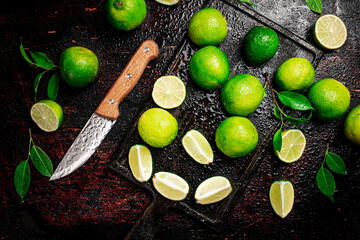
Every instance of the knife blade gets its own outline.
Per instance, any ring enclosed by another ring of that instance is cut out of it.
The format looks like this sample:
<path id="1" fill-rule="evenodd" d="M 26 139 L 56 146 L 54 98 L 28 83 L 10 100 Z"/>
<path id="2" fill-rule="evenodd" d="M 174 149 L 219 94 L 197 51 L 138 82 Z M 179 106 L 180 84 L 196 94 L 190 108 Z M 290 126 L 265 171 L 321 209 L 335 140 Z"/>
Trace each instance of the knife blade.
<path id="1" fill-rule="evenodd" d="M 149 62 L 158 56 L 158 46 L 153 40 L 145 40 L 140 46 L 130 60 L 118 78 L 114 83 L 95 111 L 89 119 L 69 149 L 61 161 L 51 177 L 50 180 L 55 180 L 68 175 L 83 165 L 92 155 L 95 152 L 114 125 L 120 114 L 118 108 L 120 103 L 131 91 L 139 80 Z"/>

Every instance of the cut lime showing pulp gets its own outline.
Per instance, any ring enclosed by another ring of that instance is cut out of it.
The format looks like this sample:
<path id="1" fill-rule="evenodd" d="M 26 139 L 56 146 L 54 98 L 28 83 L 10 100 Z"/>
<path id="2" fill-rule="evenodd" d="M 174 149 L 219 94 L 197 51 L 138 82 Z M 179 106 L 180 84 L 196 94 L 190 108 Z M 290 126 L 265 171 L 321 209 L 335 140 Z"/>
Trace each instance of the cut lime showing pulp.
<path id="1" fill-rule="evenodd" d="M 195 130 L 189 130 L 185 135 L 182 140 L 182 144 L 187 153 L 197 162 L 201 164 L 209 164 L 213 162 L 214 155 L 211 147 L 209 143 L 205 137 L 199 132 Z"/>
<path id="2" fill-rule="evenodd" d="M 184 84 L 182 80 L 176 76 L 164 76 L 162 77 L 161 77 L 155 82 L 152 93 L 152 97 L 155 103 L 159 106 L 166 109 L 170 109 L 175 108 L 181 105 L 185 98 L 186 94 L 186 89 Z"/>
<path id="3" fill-rule="evenodd" d="M 282 134 L 282 147 L 280 152 L 276 150 L 275 151 L 276 156 L 282 161 L 287 163 L 291 163 L 297 161 L 302 155 L 306 145 L 306 140 L 304 135 L 300 130 L 296 129 L 288 129 L 290 130 L 283 131 Z"/>
<path id="4" fill-rule="evenodd" d="M 52 132 L 57 130 L 61 124 L 63 119 L 63 112 L 61 106 L 55 102 L 51 100 L 43 100 L 34 104 L 31 109 L 30 112 L 31 117 L 33 120 L 38 126 L 38 127 L 44 131 L 48 132 Z"/>
<path id="5" fill-rule="evenodd" d="M 153 167 L 152 166 L 152 157 L 150 151 L 146 146 L 140 145 L 135 145 L 130 148 L 128 157 L 130 168 L 135 179 L 141 182 L 147 181 L 150 179 L 152 172 Z"/>
<path id="6" fill-rule="evenodd" d="M 157 2 L 164 5 L 171 6 L 176 4 L 180 1 L 178 0 L 154 0 Z"/>
<path id="7" fill-rule="evenodd" d="M 228 179 L 224 177 L 220 176 L 216 176 L 207 179 L 200 184 L 197 188 L 195 194 L 195 199 L 198 204 L 202 204 L 202 205 L 214 203 L 222 200 L 228 196 L 231 193 L 232 189 L 231 185 Z"/>
<path id="8" fill-rule="evenodd" d="M 314 37 L 316 42 L 322 47 L 330 50 L 340 48 L 345 42 L 347 38 L 347 31 L 346 27 L 344 23 L 340 18 L 336 16 L 331 14 L 326 15 L 322 16 L 316 21 L 314 29 Z"/>
<path id="9" fill-rule="evenodd" d="M 184 179 L 177 175 L 169 172 L 158 172 L 156 173 L 155 173 L 152 179 L 155 189 L 163 196 L 168 199 L 176 201 L 180 201 L 186 198 L 187 195 L 189 191 L 189 185 Z"/>
<path id="10" fill-rule="evenodd" d="M 270 196 L 270 203 L 276 214 L 283 218 L 285 218 L 291 211 L 293 206 L 294 200 L 294 189 L 292 184 L 290 181 L 286 181 L 282 180 L 283 181 L 276 181 L 272 183 L 269 194 Z"/>

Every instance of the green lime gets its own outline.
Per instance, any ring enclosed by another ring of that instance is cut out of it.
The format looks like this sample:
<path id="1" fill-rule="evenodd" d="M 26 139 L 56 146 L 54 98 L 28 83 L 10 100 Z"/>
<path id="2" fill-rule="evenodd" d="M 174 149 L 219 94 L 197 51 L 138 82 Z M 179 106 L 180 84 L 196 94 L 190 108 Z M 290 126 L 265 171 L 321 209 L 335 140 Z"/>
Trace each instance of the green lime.
<path id="1" fill-rule="evenodd" d="M 276 214 L 282 218 L 285 218 L 291 211 L 293 207 L 294 201 L 294 190 L 293 186 L 291 182 L 286 180 L 281 180 L 279 181 L 274 181 L 271 186 L 270 189 L 269 193 L 270 201 L 272 207 Z"/>
<path id="2" fill-rule="evenodd" d="M 273 57 L 276 53 L 278 49 L 279 45 L 279 40 L 278 36 L 274 30 L 268 27 L 262 26 L 255 26 L 247 33 L 245 37 L 244 48 L 244 55 L 247 61 L 251 64 L 259 64 L 267 61 Z"/>
<path id="3" fill-rule="evenodd" d="M 30 112 L 31 117 L 33 120 L 38 126 L 38 127 L 44 131 L 48 132 L 52 132 L 58 129 L 60 126 L 62 122 L 63 118 L 63 112 L 61 106 L 55 102 L 51 100 L 41 100 L 33 105 Z"/>
<path id="4" fill-rule="evenodd" d="M 239 74 L 241 75 L 236 75 L 228 80 L 224 85 L 221 92 L 221 100 L 227 112 L 233 115 L 246 116 L 254 112 L 261 102 L 263 98 L 264 94 L 264 90 L 262 85 L 258 79 L 252 75 L 248 74 Z"/>
<path id="5" fill-rule="evenodd" d="M 322 16 L 316 21 L 314 29 L 314 38 L 317 43 L 323 48 L 329 50 L 337 49 L 341 47 L 345 42 L 347 38 L 347 31 L 346 27 L 344 23 L 340 18 L 336 16 L 331 14 L 327 14 Z"/>
<path id="6" fill-rule="evenodd" d="M 308 93 L 308 98 L 315 109 L 314 116 L 320 120 L 329 121 L 337 119 L 345 113 L 349 107 L 350 103 L 350 94 L 348 89 L 341 83 L 334 79 L 328 79 L 320 80 L 312 85 Z"/>
<path id="7" fill-rule="evenodd" d="M 351 141 L 358 145 L 360 145 L 360 105 L 358 105 L 350 111 L 346 118 L 344 126 L 344 131 L 347 138 Z"/>
<path id="8" fill-rule="evenodd" d="M 196 201 L 196 203 L 204 205 L 213 203 L 218 202 L 222 200 L 228 196 L 232 191 L 232 187 L 231 184 L 228 179 L 222 176 L 215 176 L 207 179 L 202 182 L 196 189 L 194 197 Z"/>
<path id="9" fill-rule="evenodd" d="M 286 163 L 291 163 L 297 161 L 302 155 L 305 149 L 306 143 L 306 139 L 304 135 L 300 130 L 296 129 L 289 129 L 287 130 L 286 130 L 281 133 L 282 139 L 282 145 L 281 150 L 279 153 L 276 149 L 275 152 L 276 156 L 282 161 Z"/>
<path id="10" fill-rule="evenodd" d="M 190 21 L 189 25 L 188 34 L 190 38 L 196 45 L 201 46 L 216 45 L 223 41 L 227 34 L 227 22 L 219 10 L 212 8 L 204 8 L 194 14 Z"/>
<path id="11" fill-rule="evenodd" d="M 138 131 L 141 137 L 145 142 L 151 146 L 161 148 L 166 146 L 170 144 L 174 140 L 177 135 L 178 131 L 178 124 L 175 118 L 167 111 L 163 109 L 159 108 L 151 108 L 144 112 L 140 117 L 138 123 Z"/>
<path id="12" fill-rule="evenodd" d="M 215 134 L 215 138 L 216 144 L 220 151 L 226 155 L 233 158 L 237 157 L 241 157 L 251 152 L 256 148 L 258 141 L 258 134 L 256 129 L 252 122 L 246 118 L 237 116 L 233 116 L 224 120 L 218 127 Z"/>
<path id="13" fill-rule="evenodd" d="M 275 83 L 281 90 L 294 91 L 299 91 L 304 90 L 311 86 L 315 79 L 315 71 L 312 65 L 307 59 L 298 57 L 296 58 L 291 58 L 287 60 L 283 63 L 280 66 L 277 70 L 276 74 Z"/>
<path id="14" fill-rule="evenodd" d="M 108 0 L 108 1 L 105 7 L 105 11 L 107 18 L 112 25 L 115 29 L 126 31 L 131 30 L 137 27 L 142 23 L 146 16 L 147 11 L 146 8 L 146 2 L 143 0 Z"/>
<path id="15" fill-rule="evenodd" d="M 153 166 L 152 156 L 150 151 L 146 146 L 138 144 L 136 144 L 131 147 L 129 151 L 128 158 L 130 169 L 135 179 L 141 182 L 144 182 L 149 180 L 152 174 Z"/>
<path id="16" fill-rule="evenodd" d="M 99 64 L 98 60 L 95 54 L 90 50 L 86 48 L 78 46 L 74 46 L 64 50 L 60 58 L 59 65 L 60 73 L 62 77 L 69 85 L 77 87 L 81 87 L 85 86 L 94 81 L 95 78 L 98 72 Z"/>
<path id="17" fill-rule="evenodd" d="M 167 172 L 158 172 L 156 173 L 155 173 L 152 179 L 153 184 L 155 189 L 164 197 L 171 200 L 176 201 L 180 201 L 186 198 L 187 195 L 189 191 L 189 186 L 187 182 L 181 177 L 173 173 Z"/>
<path id="18" fill-rule="evenodd" d="M 189 72 L 193 80 L 200 86 L 208 90 L 216 88 L 225 83 L 230 73 L 230 68 L 228 60 L 225 54 L 219 48 L 212 46 L 207 46 L 197 51 L 192 57 L 189 64 Z"/>

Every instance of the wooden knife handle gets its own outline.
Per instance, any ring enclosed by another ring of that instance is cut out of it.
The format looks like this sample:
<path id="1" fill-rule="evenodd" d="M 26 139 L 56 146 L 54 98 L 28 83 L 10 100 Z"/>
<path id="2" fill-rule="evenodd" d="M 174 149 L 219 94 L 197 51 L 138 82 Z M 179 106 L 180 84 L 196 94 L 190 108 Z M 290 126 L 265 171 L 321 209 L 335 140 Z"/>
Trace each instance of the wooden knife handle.
<path id="1" fill-rule="evenodd" d="M 130 60 L 120 75 L 95 111 L 99 115 L 107 118 L 112 120 L 116 120 L 119 116 L 119 112 L 118 108 L 120 103 L 130 92 L 138 82 L 146 67 L 149 62 L 154 59 L 158 56 L 158 46 L 154 41 L 150 40 L 145 40 L 140 46 Z"/>

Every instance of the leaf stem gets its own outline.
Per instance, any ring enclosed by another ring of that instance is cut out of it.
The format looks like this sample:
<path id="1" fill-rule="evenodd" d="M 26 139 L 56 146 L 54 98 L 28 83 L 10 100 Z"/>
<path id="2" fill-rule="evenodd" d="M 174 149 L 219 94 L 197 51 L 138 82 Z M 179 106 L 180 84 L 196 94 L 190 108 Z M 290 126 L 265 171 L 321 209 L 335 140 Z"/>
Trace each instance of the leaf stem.
<path id="1" fill-rule="evenodd" d="M 272 96 L 274 103 L 279 110 L 280 111 L 280 115 L 282 124 L 281 128 L 284 124 L 283 115 L 285 116 L 287 115 L 283 112 L 278 103 L 276 100 L 274 92 L 278 93 L 277 91 L 273 89 L 269 81 L 268 77 L 268 73 L 266 72 L 265 74 L 266 82 L 269 86 L 271 90 Z"/>

